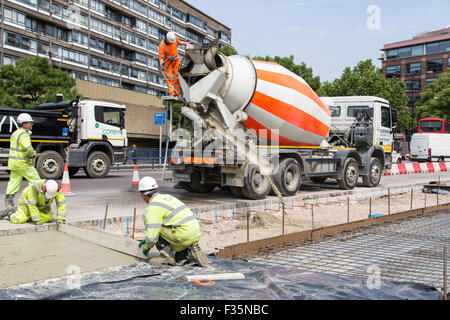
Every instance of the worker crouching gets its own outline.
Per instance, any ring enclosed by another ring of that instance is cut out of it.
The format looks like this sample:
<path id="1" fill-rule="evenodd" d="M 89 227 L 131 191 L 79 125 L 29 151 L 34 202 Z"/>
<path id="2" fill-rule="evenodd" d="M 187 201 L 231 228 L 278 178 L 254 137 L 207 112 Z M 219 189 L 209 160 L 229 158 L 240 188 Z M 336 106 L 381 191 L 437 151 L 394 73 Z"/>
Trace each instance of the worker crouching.
<path id="1" fill-rule="evenodd" d="M 57 226 L 64 223 L 66 219 L 66 209 L 65 198 L 58 183 L 54 180 L 48 180 L 44 179 L 29 184 L 23 191 L 18 201 L 18 208 L 15 212 L 11 214 L 9 218 L 12 223 L 17 224 L 25 223 L 30 219 L 38 225 L 53 221 L 53 214 L 51 207 L 53 201 L 56 201 L 57 211 Z"/>
<path id="2" fill-rule="evenodd" d="M 157 265 L 170 264 L 179 264 L 183 265 L 192 263 L 196 263 L 200 266 L 205 268 L 208 264 L 208 260 L 205 254 L 201 250 L 198 244 L 201 236 L 201 232 L 199 224 L 194 214 L 186 205 L 176 198 L 171 195 L 158 193 L 158 186 L 155 180 L 151 177 L 143 177 L 139 183 L 139 190 L 144 201 L 149 204 L 145 212 L 145 217 L 146 239 L 139 242 L 139 247 L 142 248 L 145 256 L 155 244 L 162 256 L 149 259 L 149 263 Z"/>

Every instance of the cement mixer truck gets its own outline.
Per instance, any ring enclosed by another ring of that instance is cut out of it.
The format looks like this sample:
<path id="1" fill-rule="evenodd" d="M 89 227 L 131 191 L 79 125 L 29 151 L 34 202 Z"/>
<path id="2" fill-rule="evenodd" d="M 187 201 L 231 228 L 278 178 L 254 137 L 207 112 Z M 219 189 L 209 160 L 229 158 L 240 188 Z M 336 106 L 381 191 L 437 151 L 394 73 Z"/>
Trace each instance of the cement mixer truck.
<path id="1" fill-rule="evenodd" d="M 237 55 L 227 57 L 218 52 L 213 44 L 209 48 L 188 46 L 180 70 L 180 79 L 183 95 L 177 98 L 183 102 L 182 115 L 193 122 L 194 132 L 176 131 L 176 143 L 169 160 L 173 175 L 173 180 L 188 191 L 200 193 L 211 192 L 215 187 L 228 188 L 238 197 L 252 199 L 264 199 L 269 193 L 273 182 L 284 197 L 295 195 L 304 181 L 322 182 L 326 179 L 336 179 L 341 189 L 354 189 L 360 176 L 365 186 L 374 187 L 379 184 L 384 170 L 391 165 L 392 132 L 396 125 L 396 113 L 386 100 L 375 97 L 360 97 L 351 101 L 345 98 L 320 98 L 301 77 L 275 63 L 251 60 L 243 56 Z M 349 106 L 349 114 L 353 120 L 346 130 L 337 130 L 331 116 L 337 107 L 341 108 Z"/>

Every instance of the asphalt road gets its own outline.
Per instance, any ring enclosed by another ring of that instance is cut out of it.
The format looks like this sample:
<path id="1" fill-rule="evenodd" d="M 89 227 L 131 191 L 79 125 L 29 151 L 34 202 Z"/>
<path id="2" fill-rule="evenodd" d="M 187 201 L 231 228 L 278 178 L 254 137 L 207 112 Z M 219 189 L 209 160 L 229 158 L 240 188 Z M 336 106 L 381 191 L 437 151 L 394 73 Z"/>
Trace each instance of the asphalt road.
<path id="1" fill-rule="evenodd" d="M 133 171 L 111 171 L 107 178 L 99 179 L 90 179 L 82 171 L 70 179 L 71 189 L 74 195 L 67 197 L 68 220 L 83 220 L 104 218 L 106 206 L 108 203 L 108 217 L 119 216 L 132 216 L 135 207 L 138 213 L 143 215 L 146 203 L 140 198 L 139 192 L 130 192 Z M 147 175 L 152 176 L 157 179 L 161 192 L 173 194 L 192 208 L 208 206 L 212 207 L 225 204 L 233 204 L 243 200 L 236 199 L 230 192 L 216 188 L 211 194 L 197 194 L 174 188 L 174 183 L 162 180 L 162 171 L 146 169 L 139 169 L 140 178 Z M 410 175 L 384 176 L 378 188 L 383 188 L 428 182 L 440 178 L 444 180 L 450 180 L 450 172 L 443 172 L 439 173 L 418 174 Z M 306 194 L 323 193 L 339 191 L 335 179 L 318 186 L 308 182 L 296 195 Z M 0 179 L 1 200 L 0 209 L 4 208 L 4 195 L 8 181 L 8 176 L 2 175 Z M 355 190 L 367 190 L 360 181 Z M 171 177 L 171 172 L 166 170 L 166 178 Z M 22 181 L 22 189 L 28 184 Z"/>

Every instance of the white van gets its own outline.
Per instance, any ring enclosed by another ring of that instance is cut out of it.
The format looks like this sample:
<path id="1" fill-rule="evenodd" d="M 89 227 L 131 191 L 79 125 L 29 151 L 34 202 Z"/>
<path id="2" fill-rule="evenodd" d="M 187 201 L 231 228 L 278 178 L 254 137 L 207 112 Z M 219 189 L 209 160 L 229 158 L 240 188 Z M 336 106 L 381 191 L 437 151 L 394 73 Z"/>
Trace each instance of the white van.
<path id="1" fill-rule="evenodd" d="M 437 161 L 442 162 L 450 158 L 450 134 L 430 133 L 417 133 L 412 136 L 410 147 L 411 160 L 420 162 L 425 161 Z"/>

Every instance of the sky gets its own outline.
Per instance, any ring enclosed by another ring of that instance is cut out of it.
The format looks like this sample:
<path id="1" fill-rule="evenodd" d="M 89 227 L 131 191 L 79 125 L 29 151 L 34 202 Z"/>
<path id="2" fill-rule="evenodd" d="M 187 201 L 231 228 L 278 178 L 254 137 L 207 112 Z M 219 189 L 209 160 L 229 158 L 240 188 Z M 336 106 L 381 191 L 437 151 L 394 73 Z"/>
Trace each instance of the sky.
<path id="1" fill-rule="evenodd" d="M 345 67 L 354 67 L 360 60 L 371 59 L 377 66 L 381 67 L 380 57 L 384 44 L 411 39 L 415 35 L 435 29 L 450 26 L 450 0 L 247 0 L 185 0 L 190 4 L 232 29 L 232 44 L 239 54 L 253 56 L 287 56 L 294 55 L 296 63 L 304 62 L 313 69 L 314 76 L 320 76 L 321 81 L 332 81 L 341 75 Z"/>

